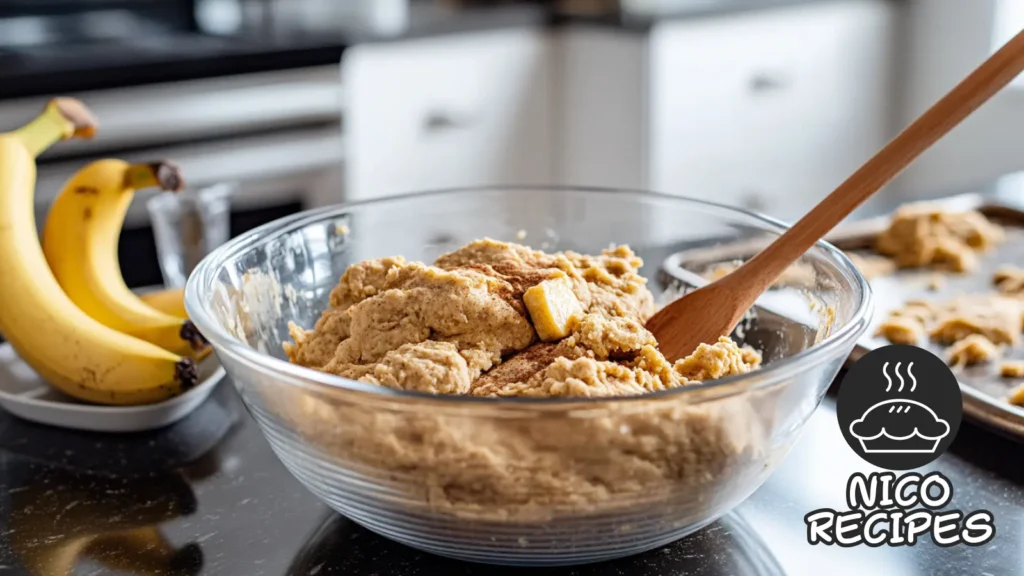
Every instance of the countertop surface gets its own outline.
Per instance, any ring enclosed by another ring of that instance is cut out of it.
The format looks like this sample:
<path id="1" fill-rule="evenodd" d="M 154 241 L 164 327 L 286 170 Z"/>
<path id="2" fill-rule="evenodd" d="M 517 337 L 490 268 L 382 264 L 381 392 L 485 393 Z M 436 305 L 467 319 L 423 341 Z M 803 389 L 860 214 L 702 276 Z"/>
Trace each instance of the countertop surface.
<path id="1" fill-rule="evenodd" d="M 34 425 L 0 413 L 0 573 L 33 575 L 182 574 L 245 576 L 274 575 L 428 575 L 513 574 L 516 570 L 460 563 L 424 554 L 378 537 L 336 514 L 314 498 L 282 467 L 227 381 L 195 413 L 167 429 L 147 434 L 122 436 L 89 434 Z M 830 396 L 810 420 L 798 443 L 765 485 L 732 513 L 702 531 L 666 547 L 631 558 L 581 567 L 532 571 L 541 574 L 669 576 L 678 574 L 725 575 L 820 574 L 825 567 L 831 576 L 874 574 L 986 574 L 994 576 L 1024 573 L 1024 446 L 964 422 L 951 451 L 922 471 L 939 470 L 950 479 L 955 493 L 949 508 L 990 510 L 995 514 L 996 538 L 985 546 L 939 548 L 928 538 L 912 548 L 822 547 L 807 544 L 804 515 L 821 507 L 844 509 L 846 482 L 851 473 L 873 471 L 842 440 Z"/>

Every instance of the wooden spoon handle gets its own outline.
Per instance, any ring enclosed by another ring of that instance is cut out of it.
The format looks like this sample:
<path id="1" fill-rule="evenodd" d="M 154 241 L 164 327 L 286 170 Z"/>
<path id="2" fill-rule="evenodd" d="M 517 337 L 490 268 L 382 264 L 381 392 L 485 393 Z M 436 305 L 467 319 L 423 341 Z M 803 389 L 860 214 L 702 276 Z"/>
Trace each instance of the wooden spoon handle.
<path id="1" fill-rule="evenodd" d="M 733 286 L 741 286 L 752 295 L 751 302 L 762 293 L 794 262 L 863 202 L 896 176 L 923 152 L 1009 83 L 1024 70 L 1024 30 L 1022 30 L 904 130 L 785 233 L 729 276 Z"/>

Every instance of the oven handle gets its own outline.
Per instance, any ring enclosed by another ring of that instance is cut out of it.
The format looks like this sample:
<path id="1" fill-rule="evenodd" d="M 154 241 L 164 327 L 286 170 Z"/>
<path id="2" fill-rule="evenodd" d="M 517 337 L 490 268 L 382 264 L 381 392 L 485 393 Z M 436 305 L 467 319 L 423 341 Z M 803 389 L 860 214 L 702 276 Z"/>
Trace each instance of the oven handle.
<path id="1" fill-rule="evenodd" d="M 51 161 L 70 155 L 78 156 L 145 146 L 163 146 L 171 143 L 262 132 L 319 124 L 340 124 L 343 104 L 343 92 L 337 66 L 322 67 L 209 79 L 70 94 L 85 102 L 99 119 L 99 130 L 95 140 L 70 142 L 54 147 L 43 156 L 42 160 Z M 0 101 L 0 126 L 16 126 L 37 115 L 46 100 L 39 97 Z"/>
<path id="2" fill-rule="evenodd" d="M 168 159 L 180 164 L 188 186 L 194 188 L 226 181 L 259 181 L 341 167 L 343 159 L 342 131 L 339 125 L 321 128 L 291 131 L 268 135 L 151 149 L 118 155 L 128 162 L 145 162 L 157 159 Z M 85 164 L 100 157 L 94 157 L 45 164 L 40 166 L 37 181 L 36 210 L 44 210 L 71 175 Z M 143 199 L 155 192 L 139 192 Z M 245 195 L 244 184 L 239 194 Z M 134 204 L 141 204 L 137 198 Z"/>

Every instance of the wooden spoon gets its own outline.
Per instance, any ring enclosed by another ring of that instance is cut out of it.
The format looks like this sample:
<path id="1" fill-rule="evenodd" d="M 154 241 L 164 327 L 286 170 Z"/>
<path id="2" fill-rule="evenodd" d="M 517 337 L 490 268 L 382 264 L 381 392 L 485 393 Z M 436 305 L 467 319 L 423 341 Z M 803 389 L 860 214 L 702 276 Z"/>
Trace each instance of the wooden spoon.
<path id="1" fill-rule="evenodd" d="M 921 154 L 1024 70 L 1024 31 L 1021 31 L 898 135 L 792 227 L 766 248 L 731 273 L 678 299 L 655 314 L 645 325 L 659 341 L 660 349 L 670 361 L 689 355 L 702 343 L 714 343 L 720 336 L 729 334 L 764 291 L 794 262 L 862 203 L 897 175 Z"/>

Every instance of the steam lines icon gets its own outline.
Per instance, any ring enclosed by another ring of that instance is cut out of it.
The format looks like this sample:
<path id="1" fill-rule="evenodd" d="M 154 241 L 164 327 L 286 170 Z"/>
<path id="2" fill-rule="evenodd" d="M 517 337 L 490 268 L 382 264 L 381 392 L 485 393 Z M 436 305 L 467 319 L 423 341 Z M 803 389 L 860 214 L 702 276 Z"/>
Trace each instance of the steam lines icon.
<path id="1" fill-rule="evenodd" d="M 850 424 L 850 433 L 858 439 L 865 453 L 934 453 L 942 439 L 950 433 L 949 423 L 938 417 L 930 407 L 918 401 L 900 397 L 884 400 L 873 405 L 858 419 Z M 898 382 L 898 388 L 888 373 L 889 362 L 882 366 L 882 374 L 886 381 L 885 392 L 892 393 L 895 387 L 895 393 L 916 392 L 917 380 L 912 371 L 914 362 L 910 362 L 905 369 L 906 379 L 900 370 L 902 362 L 896 362 L 893 372 Z"/>
<path id="2" fill-rule="evenodd" d="M 914 362 L 910 362 L 906 370 L 908 375 L 911 380 L 910 392 L 916 391 L 917 381 L 912 371 Z M 892 380 L 888 374 L 887 370 L 889 363 L 887 362 L 883 364 L 882 372 L 887 382 L 886 392 L 890 392 L 893 385 Z M 894 371 L 900 383 L 897 391 L 903 393 L 905 382 L 902 376 L 899 372 L 899 368 L 902 362 L 897 362 Z"/>

